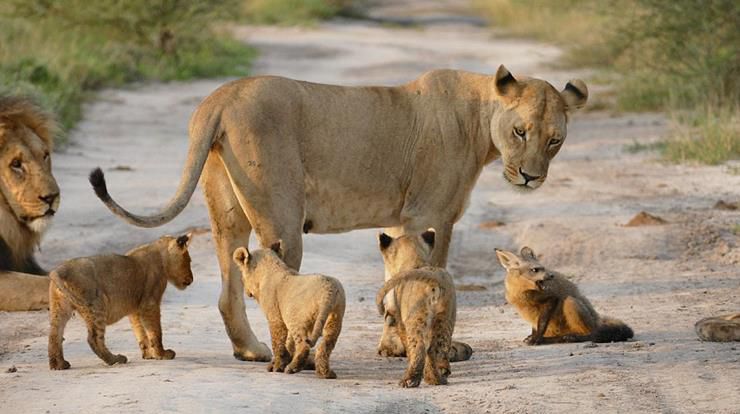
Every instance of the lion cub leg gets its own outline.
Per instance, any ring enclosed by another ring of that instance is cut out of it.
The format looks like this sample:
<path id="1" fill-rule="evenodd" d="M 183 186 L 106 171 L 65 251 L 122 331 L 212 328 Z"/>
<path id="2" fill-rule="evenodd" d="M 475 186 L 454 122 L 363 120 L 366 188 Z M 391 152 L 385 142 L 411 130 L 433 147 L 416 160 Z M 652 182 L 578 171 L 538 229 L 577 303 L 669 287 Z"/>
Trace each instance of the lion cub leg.
<path id="1" fill-rule="evenodd" d="M 336 373 L 330 369 L 329 363 L 329 359 L 338 339 L 342 326 L 342 315 L 332 312 L 327 319 L 322 332 L 322 340 L 318 347 L 316 354 L 316 375 L 321 378 L 329 379 L 333 379 L 337 378 Z"/>
<path id="2" fill-rule="evenodd" d="M 447 384 L 447 378 L 450 374 L 450 369 L 449 356 L 451 340 L 451 334 L 448 323 L 444 320 L 445 318 L 437 317 L 434 322 L 432 336 L 424 367 L 424 379 L 427 384 L 434 385 L 443 385 Z"/>
<path id="3" fill-rule="evenodd" d="M 106 318 L 104 312 L 96 306 L 89 308 L 78 308 L 78 312 L 86 322 L 88 330 L 88 344 L 97 356 L 101 358 L 107 365 L 124 364 L 128 361 L 124 355 L 115 355 L 110 352 L 105 343 Z"/>
<path id="4" fill-rule="evenodd" d="M 169 360 L 174 359 L 176 354 L 174 350 L 170 349 L 164 349 L 162 341 L 161 321 L 160 308 L 158 303 L 139 310 L 138 315 L 142 323 L 149 341 L 150 346 L 149 351 L 150 358 L 147 359 Z"/>
<path id="5" fill-rule="evenodd" d="M 272 321 L 268 321 L 272 342 L 273 360 L 267 365 L 267 370 L 270 372 L 283 372 L 290 356 L 286 346 L 289 331 L 282 320 L 274 320 Z M 294 341 L 294 346 L 296 349 L 296 353 L 300 345 Z"/>
<path id="6" fill-rule="evenodd" d="M 63 352 L 63 335 L 66 324 L 73 314 L 73 308 L 56 286 L 54 282 L 51 282 L 49 290 L 50 306 L 49 312 L 50 324 L 50 331 L 48 341 L 48 349 L 49 367 L 53 370 L 62 370 L 70 368 L 69 362 L 64 359 Z"/>
<path id="7" fill-rule="evenodd" d="M 141 351 L 143 359 L 153 359 L 152 350 L 149 339 L 145 330 L 142 322 L 140 317 L 137 312 L 133 314 L 129 315 L 129 320 L 135 335 Z"/>
<path id="8" fill-rule="evenodd" d="M 407 369 L 399 384 L 402 388 L 409 388 L 418 387 L 421 381 L 425 363 L 428 348 L 425 344 L 423 336 L 429 327 L 422 316 L 416 316 L 406 324 L 406 329 L 407 333 L 405 342 L 405 346 L 408 357 L 408 364 Z"/>
<path id="9" fill-rule="evenodd" d="M 307 334 L 305 331 L 298 333 L 289 333 L 290 338 L 292 336 L 294 349 L 291 362 L 285 367 L 285 373 L 290 374 L 296 373 L 301 371 L 308 357 L 311 347 L 310 343 L 308 341 Z"/>

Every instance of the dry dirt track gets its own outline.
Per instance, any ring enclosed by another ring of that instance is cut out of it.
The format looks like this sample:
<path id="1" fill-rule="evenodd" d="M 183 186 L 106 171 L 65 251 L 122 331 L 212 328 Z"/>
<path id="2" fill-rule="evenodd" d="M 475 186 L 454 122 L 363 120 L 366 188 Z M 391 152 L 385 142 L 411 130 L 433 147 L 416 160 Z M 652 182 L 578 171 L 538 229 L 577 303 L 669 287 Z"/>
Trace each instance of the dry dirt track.
<path id="1" fill-rule="evenodd" d="M 371 301 L 383 278 L 373 230 L 333 236 L 307 236 L 304 270 L 337 275 L 346 287 L 348 304 L 344 328 L 332 360 L 340 380 L 318 382 L 309 372 L 291 376 L 266 373 L 264 364 L 235 361 L 216 306 L 221 279 L 208 232 L 195 239 L 192 250 L 196 283 L 183 293 L 170 288 L 163 311 L 164 343 L 179 353 L 174 361 L 142 361 L 126 320 L 108 329 L 107 342 L 114 351 L 129 355 L 129 365 L 106 367 L 87 347 L 82 321 L 73 318 L 66 333 L 65 353 L 74 368 L 65 372 L 48 372 L 46 358 L 46 313 L 0 314 L 0 413 L 88 412 L 346 412 L 350 413 L 605 412 L 740 412 L 740 348 L 734 344 L 700 343 L 692 331 L 693 322 L 706 315 L 740 310 L 740 241 L 730 227 L 740 221 L 740 212 L 712 209 L 716 200 L 740 201 L 740 176 L 731 174 L 728 168 L 663 165 L 653 160 L 655 154 L 628 154 L 623 149 L 627 143 L 657 140 L 668 128 L 661 116 L 590 113 L 574 117 L 566 144 L 551 167 L 548 181 L 540 190 L 525 195 L 513 191 L 502 181 L 499 162 L 484 169 L 468 210 L 455 230 L 449 266 L 459 285 L 457 338 L 470 343 L 476 351 L 471 361 L 454 364 L 449 386 L 405 391 L 396 387 L 405 361 L 374 356 L 382 325 Z M 145 213 L 161 206 L 174 191 L 186 149 L 187 120 L 196 103 L 224 81 L 200 81 L 103 92 L 97 102 L 89 106 L 71 146 L 55 157 L 55 171 L 64 196 L 58 219 L 42 246 L 43 263 L 49 267 L 68 257 L 123 250 L 160 235 L 208 225 L 206 209 L 199 192 L 181 216 L 163 229 L 143 230 L 120 223 L 96 200 L 85 179 L 90 167 L 106 167 L 110 190 L 125 205 Z M 428 7 L 438 2 L 415 2 L 404 7 L 372 9 L 374 17 L 415 15 L 428 24 L 402 29 L 379 23 L 336 21 L 311 29 L 241 28 L 237 34 L 263 51 L 255 72 L 342 84 L 397 84 L 432 68 L 449 67 L 492 73 L 500 62 L 513 71 L 548 78 L 559 89 L 572 75 L 547 68 L 560 52 L 554 48 L 522 41 L 492 38 L 487 31 L 450 14 L 455 9 Z M 543 262 L 572 276 L 601 312 L 623 319 L 635 329 L 636 339 L 629 343 L 598 345 L 582 344 L 528 347 L 520 342 L 529 329 L 503 300 L 502 271 L 494 261 L 493 247 L 515 248 L 526 244 L 542 255 Z M 669 224 L 649 227 L 621 227 L 641 209 L 665 218 Z M 266 342 L 269 338 L 265 322 L 253 301 L 247 300 L 248 314 L 257 335 Z M 485 230 L 480 223 L 499 221 L 504 225 Z"/>

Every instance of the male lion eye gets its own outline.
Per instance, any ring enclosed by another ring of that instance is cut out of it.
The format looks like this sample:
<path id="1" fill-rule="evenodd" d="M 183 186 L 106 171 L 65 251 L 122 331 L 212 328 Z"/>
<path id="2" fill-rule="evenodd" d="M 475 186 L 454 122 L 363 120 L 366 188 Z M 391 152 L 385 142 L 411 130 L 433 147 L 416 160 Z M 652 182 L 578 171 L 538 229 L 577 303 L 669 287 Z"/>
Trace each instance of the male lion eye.
<path id="1" fill-rule="evenodd" d="M 21 159 L 15 159 L 11 161 L 10 167 L 14 169 L 20 169 L 22 164 L 20 160 Z"/>

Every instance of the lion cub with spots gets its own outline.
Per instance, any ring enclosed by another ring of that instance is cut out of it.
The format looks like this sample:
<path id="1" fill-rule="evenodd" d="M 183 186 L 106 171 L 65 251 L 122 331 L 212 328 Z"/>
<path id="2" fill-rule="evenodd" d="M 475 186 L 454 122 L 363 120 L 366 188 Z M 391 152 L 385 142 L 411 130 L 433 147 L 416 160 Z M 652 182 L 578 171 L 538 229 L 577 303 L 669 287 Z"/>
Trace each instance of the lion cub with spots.
<path id="1" fill-rule="evenodd" d="M 50 331 L 48 341 L 48 353 L 50 370 L 61 370 L 70 368 L 70 364 L 64 359 L 62 345 L 64 328 L 74 311 L 78 312 L 87 324 L 88 332 L 88 342 L 94 353 L 109 365 L 127 363 L 125 355 L 113 355 L 106 346 L 104 338 L 106 327 L 128 315 L 144 359 L 172 359 L 176 356 L 173 350 L 163 348 L 160 317 L 160 307 L 163 294 L 169 281 L 181 291 L 192 283 L 193 277 L 190 265 L 191 260 L 187 249 L 191 235 L 184 235 L 177 238 L 166 236 L 151 243 L 140 246 L 122 255 L 109 254 L 68 260 L 50 272 Z"/>
<path id="2" fill-rule="evenodd" d="M 450 371 L 449 354 L 456 316 L 456 300 L 454 284 L 451 276 L 445 269 L 428 265 L 431 252 L 434 246 L 435 232 L 430 230 L 419 236 L 404 235 L 394 239 L 383 232 L 379 236 L 379 243 L 385 265 L 391 276 L 376 296 L 378 311 L 388 320 L 390 325 L 395 325 L 405 348 L 408 358 L 407 369 L 399 384 L 403 388 L 419 386 L 422 376 L 427 384 L 434 385 L 446 384 Z"/>
<path id="3" fill-rule="evenodd" d="M 599 315 L 585 296 L 581 294 L 577 286 L 561 274 L 550 271 L 541 265 L 530 247 L 522 247 L 519 256 L 511 252 L 495 249 L 500 264 L 508 271 L 505 280 L 505 295 L 508 302 L 515 306 L 520 315 L 532 325 L 532 333 L 523 341 L 530 345 L 588 341 L 599 342 L 610 342 L 625 341 L 633 336 L 633 330 L 621 321 Z"/>
<path id="4" fill-rule="evenodd" d="M 303 369 L 311 349 L 321 336 L 323 339 L 318 346 L 315 358 L 316 375 L 321 378 L 333 379 L 337 377 L 335 373 L 329 366 L 329 357 L 335 346 L 341 330 L 345 307 L 345 293 L 338 279 L 318 274 L 300 275 L 282 261 L 283 253 L 280 240 L 268 249 L 262 249 L 251 253 L 244 247 L 237 248 L 233 254 L 233 259 L 241 270 L 245 293 L 257 300 L 267 319 L 272 340 L 273 359 L 268 366 L 268 371 L 295 373 Z"/>

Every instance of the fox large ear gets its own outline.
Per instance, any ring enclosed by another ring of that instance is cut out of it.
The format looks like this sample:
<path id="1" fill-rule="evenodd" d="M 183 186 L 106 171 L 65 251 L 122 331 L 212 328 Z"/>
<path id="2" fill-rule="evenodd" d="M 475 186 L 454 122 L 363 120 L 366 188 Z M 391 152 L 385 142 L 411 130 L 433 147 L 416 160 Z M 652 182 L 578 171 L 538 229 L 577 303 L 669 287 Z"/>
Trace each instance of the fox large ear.
<path id="1" fill-rule="evenodd" d="M 495 75 L 495 88 L 498 95 L 503 96 L 513 96 L 517 94 L 519 89 L 519 85 L 517 81 L 509 71 L 504 65 L 500 65 Z"/>
<path id="2" fill-rule="evenodd" d="M 568 82 L 561 93 L 561 95 L 566 105 L 566 111 L 572 112 L 582 108 L 587 102 L 589 93 L 586 85 L 581 79 L 575 79 Z"/>
<path id="3" fill-rule="evenodd" d="M 378 235 L 378 239 L 381 252 L 382 251 L 388 248 L 393 241 L 394 239 L 390 236 L 385 233 L 381 233 Z"/>
<path id="4" fill-rule="evenodd" d="M 284 252 L 282 248 L 282 240 L 278 240 L 277 242 L 273 243 L 270 247 L 270 249 L 274 251 L 281 259 L 284 258 Z"/>
<path id="5" fill-rule="evenodd" d="M 433 249 L 435 244 L 435 240 L 436 232 L 434 228 L 429 228 L 428 230 L 421 234 L 421 236 L 424 241 L 429 247 L 431 249 Z"/>
<path id="6" fill-rule="evenodd" d="M 532 260 L 537 260 L 536 256 L 532 249 L 526 246 L 524 246 L 520 251 L 520 256 L 525 259 Z"/>
<path id="7" fill-rule="evenodd" d="M 233 251 L 233 258 L 234 262 L 238 265 L 245 266 L 250 260 L 251 256 L 249 252 L 246 247 L 239 247 Z"/>
<path id="8" fill-rule="evenodd" d="M 496 254 L 500 264 L 507 270 L 518 267 L 520 266 L 520 262 L 518 257 L 513 253 L 499 249 L 495 249 Z"/>

